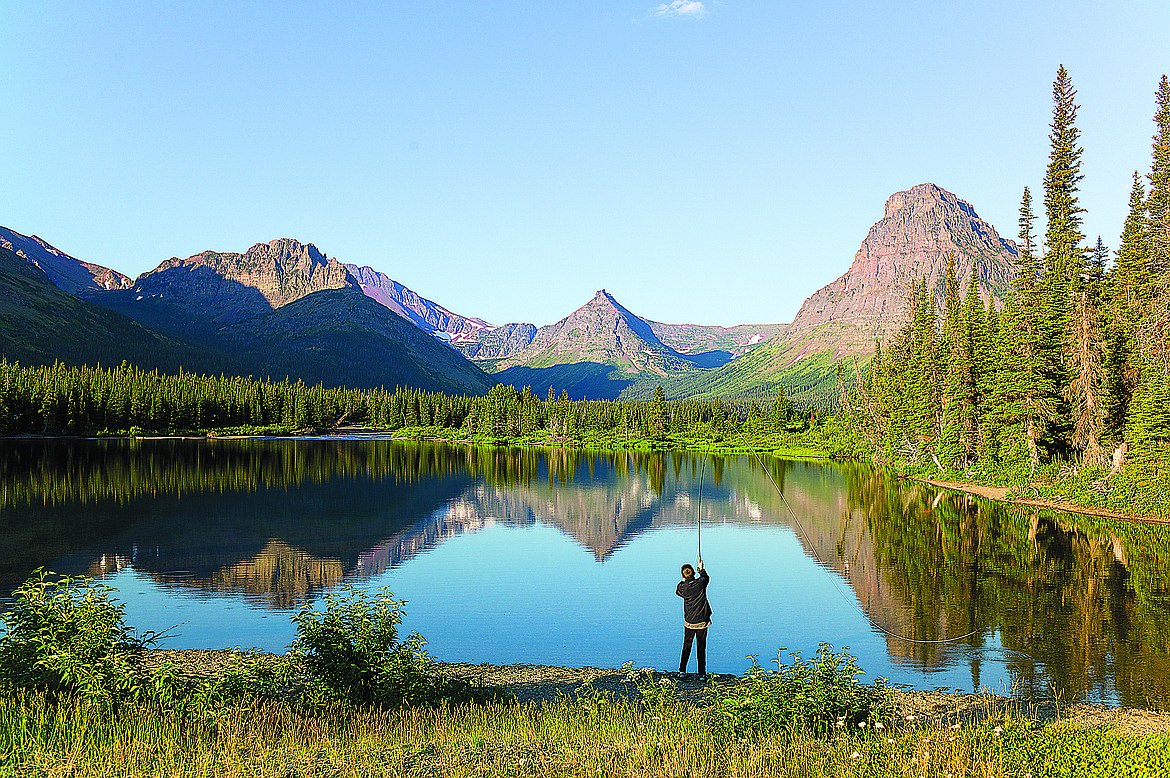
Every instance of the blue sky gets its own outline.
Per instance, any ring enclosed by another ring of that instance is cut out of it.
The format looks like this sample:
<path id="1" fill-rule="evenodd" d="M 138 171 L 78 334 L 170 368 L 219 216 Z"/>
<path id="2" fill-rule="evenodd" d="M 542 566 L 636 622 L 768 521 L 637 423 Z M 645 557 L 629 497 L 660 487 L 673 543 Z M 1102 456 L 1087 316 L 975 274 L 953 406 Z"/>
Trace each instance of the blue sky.
<path id="1" fill-rule="evenodd" d="M 1134 169 L 1148 170 L 1157 79 L 1170 69 L 1170 3 L 1074 2 L 899 3 L 604 0 L 577 2 L 107 3 L 8 0 L 1 5 L 0 225 L 42 237 L 73 255 L 137 276 L 165 259 L 211 249 L 235 252 L 283 236 L 311 243 L 342 261 L 370 265 L 454 311 L 491 320 L 552 323 L 605 288 L 634 313 L 662 321 L 720 324 L 790 321 L 805 297 L 844 272 L 890 194 L 929 180 L 958 195 L 1007 237 L 1014 237 L 1020 195 L 1025 184 L 1039 197 L 1046 158 L 1052 79 L 1063 62 L 1080 94 L 1086 232 L 1116 247 Z"/>

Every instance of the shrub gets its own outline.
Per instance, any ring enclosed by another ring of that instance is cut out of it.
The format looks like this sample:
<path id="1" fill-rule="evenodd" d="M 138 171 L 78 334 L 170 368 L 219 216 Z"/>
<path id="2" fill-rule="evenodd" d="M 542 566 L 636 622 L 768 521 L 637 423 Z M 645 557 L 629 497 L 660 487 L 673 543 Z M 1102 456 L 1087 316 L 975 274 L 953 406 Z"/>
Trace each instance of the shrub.
<path id="1" fill-rule="evenodd" d="M 732 688 L 716 701 L 714 709 L 716 722 L 738 734 L 764 732 L 785 729 L 799 729 L 820 735 L 827 735 L 841 728 L 857 729 L 867 725 L 872 719 L 888 721 L 892 710 L 889 691 L 881 678 L 872 685 L 859 684 L 856 677 L 864 673 L 847 652 L 834 653 L 830 644 L 821 643 L 814 659 L 805 661 L 798 652 L 793 654 L 794 663 L 786 666 L 777 658 L 778 670 L 765 670 L 755 659 L 744 683 Z"/>
<path id="2" fill-rule="evenodd" d="M 123 624 L 124 606 L 110 601 L 111 588 L 87 578 L 62 577 L 56 580 L 47 579 L 52 575 L 41 568 L 15 591 L 11 609 L 0 617 L 6 628 L 0 640 L 0 680 L 6 685 L 38 689 L 54 693 L 69 691 L 94 699 L 111 699 L 116 692 L 134 690 L 141 684 L 130 660 L 134 652 L 155 640 L 153 634 L 140 638 Z"/>
<path id="3" fill-rule="evenodd" d="M 436 704 L 442 701 L 487 699 L 499 696 L 495 690 L 477 689 L 464 682 L 442 678 L 435 673 L 432 661 L 424 651 L 425 641 L 415 632 L 402 641 L 397 640 L 397 628 L 402 618 L 404 601 L 394 601 L 391 593 L 383 587 L 373 597 L 348 585 L 338 592 L 325 595 L 325 612 L 316 612 L 308 604 L 292 617 L 297 629 L 297 637 L 290 650 L 320 683 L 321 691 L 357 702 L 392 707 L 405 705 Z"/>

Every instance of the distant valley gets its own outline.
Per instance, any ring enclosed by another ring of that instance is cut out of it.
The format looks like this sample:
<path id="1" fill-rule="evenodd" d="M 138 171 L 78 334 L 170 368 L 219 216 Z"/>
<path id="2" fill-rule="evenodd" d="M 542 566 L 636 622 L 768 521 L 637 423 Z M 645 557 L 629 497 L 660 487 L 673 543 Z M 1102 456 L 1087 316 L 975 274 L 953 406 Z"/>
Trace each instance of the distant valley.
<path id="1" fill-rule="evenodd" d="M 308 244 L 285 238 L 255 245 L 243 253 L 206 251 L 186 259 L 172 258 L 132 280 L 114 270 L 77 259 L 39 238 L 0 227 L 1 321 L 0 353 L 26 363 L 117 363 L 124 359 L 149 369 L 221 372 L 357 388 L 406 387 L 460 394 L 482 394 L 499 381 L 540 394 L 566 392 L 572 399 L 646 398 L 660 385 L 671 398 L 695 397 L 769 401 L 783 391 L 800 404 L 830 402 L 837 381 L 835 366 L 842 358 L 859 371 L 871 356 L 875 339 L 886 340 L 901 324 L 910 284 L 925 278 L 939 296 L 947 257 L 953 253 L 962 285 L 974 276 L 984 297 L 1002 295 L 1016 271 L 1016 249 L 965 202 L 931 183 L 890 196 L 884 217 L 871 230 L 843 276 L 810 296 L 791 324 L 742 324 L 726 327 L 654 322 L 637 316 L 604 290 L 560 321 L 541 327 L 527 323 L 492 324 L 451 310 L 412 291 L 370 265 L 344 264 Z"/>

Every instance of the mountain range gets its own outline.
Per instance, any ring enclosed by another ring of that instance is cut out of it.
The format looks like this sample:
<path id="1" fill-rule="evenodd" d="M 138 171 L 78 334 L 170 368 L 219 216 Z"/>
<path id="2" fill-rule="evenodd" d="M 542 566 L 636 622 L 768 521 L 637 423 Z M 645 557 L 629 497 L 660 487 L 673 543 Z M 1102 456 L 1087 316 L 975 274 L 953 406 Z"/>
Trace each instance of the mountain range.
<path id="1" fill-rule="evenodd" d="M 859 369 L 871 355 L 875 339 L 886 339 L 901 325 L 911 285 L 924 278 L 940 298 L 948 255 L 954 255 L 961 285 L 974 276 L 984 297 L 1003 295 L 1017 269 L 1017 249 L 962 200 L 931 183 L 891 195 L 883 219 L 872 227 L 845 274 L 809 297 L 791 323 L 718 327 L 654 322 L 635 315 L 604 290 L 559 322 L 541 327 L 524 322 L 494 326 L 481 319 L 458 314 L 418 294 L 368 265 L 344 264 L 309 245 L 287 238 L 256 244 L 243 253 L 206 251 L 184 259 L 173 257 L 133 280 L 113 270 L 77 259 L 38 238 L 0 227 L 0 323 L 0 354 L 26 362 L 131 362 L 147 367 L 241 374 L 357 388 L 405 386 L 454 393 L 483 394 L 496 382 L 590 398 L 645 398 L 661 385 L 669 396 L 768 400 L 782 390 L 800 403 L 824 403 L 836 382 L 834 365 L 844 357 Z"/>

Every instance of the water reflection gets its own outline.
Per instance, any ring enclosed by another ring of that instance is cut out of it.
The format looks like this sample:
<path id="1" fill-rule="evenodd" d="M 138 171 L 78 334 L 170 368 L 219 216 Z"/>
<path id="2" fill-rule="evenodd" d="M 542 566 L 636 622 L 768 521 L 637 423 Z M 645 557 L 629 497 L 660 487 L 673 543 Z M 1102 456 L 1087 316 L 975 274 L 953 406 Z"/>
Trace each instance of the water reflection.
<path id="1" fill-rule="evenodd" d="M 697 513 L 707 526 L 792 528 L 807 554 L 831 572 L 879 634 L 891 663 L 926 672 L 967 664 L 974 689 L 980 687 L 986 661 L 1029 692 L 1119 699 L 1128 704 L 1170 701 L 1170 593 L 1167 588 L 1170 541 L 1166 528 L 1088 520 L 1069 515 L 1029 512 L 892 478 L 857 464 L 825 465 L 768 460 L 766 475 L 751 457 L 724 458 L 686 454 L 483 448 L 370 440 L 248 441 L 4 441 L 0 454 L 0 594 L 6 594 L 39 565 L 62 572 L 107 575 L 128 567 L 163 587 L 203 596 L 233 594 L 266 609 L 292 609 L 347 579 L 374 578 L 454 538 L 501 524 L 513 527 L 551 526 L 580 545 L 597 563 L 606 563 L 636 538 L 652 530 L 693 524 Z"/>

